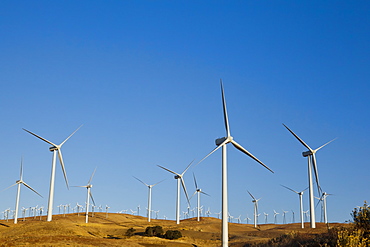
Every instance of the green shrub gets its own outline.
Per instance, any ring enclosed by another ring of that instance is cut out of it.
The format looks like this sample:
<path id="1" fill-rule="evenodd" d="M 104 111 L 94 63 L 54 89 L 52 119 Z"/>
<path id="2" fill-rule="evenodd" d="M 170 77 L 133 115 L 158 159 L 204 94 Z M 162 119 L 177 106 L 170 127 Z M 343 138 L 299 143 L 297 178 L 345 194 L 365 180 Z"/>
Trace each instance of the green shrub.
<path id="1" fill-rule="evenodd" d="M 126 234 L 125 235 L 129 237 L 133 236 L 135 231 L 137 231 L 133 228 L 129 228 L 126 232 Z"/>
<path id="2" fill-rule="evenodd" d="M 181 232 L 177 230 L 167 230 L 164 236 L 164 238 L 172 240 L 175 239 L 181 238 L 182 236 Z"/>
<path id="3" fill-rule="evenodd" d="M 162 236 L 164 232 L 161 226 L 155 226 L 153 227 L 147 227 L 145 231 L 145 236 L 151 237 L 155 236 L 158 237 L 162 237 Z"/>

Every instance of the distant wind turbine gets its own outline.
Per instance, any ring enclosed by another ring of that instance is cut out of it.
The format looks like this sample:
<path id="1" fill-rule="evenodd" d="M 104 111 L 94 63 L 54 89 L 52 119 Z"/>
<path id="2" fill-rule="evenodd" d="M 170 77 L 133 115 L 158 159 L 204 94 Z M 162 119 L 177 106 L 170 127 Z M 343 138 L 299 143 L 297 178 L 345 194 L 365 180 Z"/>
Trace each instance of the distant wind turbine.
<path id="1" fill-rule="evenodd" d="M 336 139 L 334 139 L 326 143 L 318 148 L 314 150 L 309 146 L 290 129 L 285 125 L 283 124 L 290 133 L 295 136 L 298 141 L 309 150 L 302 153 L 303 157 L 308 157 L 308 168 L 309 190 L 309 196 L 310 202 L 309 200 L 310 210 L 310 224 L 311 228 L 316 228 L 315 214 L 314 199 L 313 183 L 312 178 L 312 165 L 316 179 L 316 183 L 319 193 L 321 192 L 321 188 L 319 183 L 319 179 L 315 153 L 322 148 L 330 143 Z"/>
<path id="2" fill-rule="evenodd" d="M 151 220 L 151 210 L 152 202 L 151 204 L 152 196 L 152 188 L 156 185 L 164 181 L 165 180 L 163 180 L 152 185 L 149 185 L 144 182 L 138 178 L 137 177 L 133 177 L 143 184 L 148 187 L 148 205 L 147 212 L 148 222 L 152 221 Z"/>
<path id="3" fill-rule="evenodd" d="M 47 221 L 52 221 L 53 202 L 54 198 L 54 188 L 55 178 L 56 158 L 56 154 L 58 151 L 58 155 L 60 163 L 64 176 L 67 188 L 69 189 L 68 181 L 63 159 L 61 149 L 64 143 L 82 127 L 82 125 L 78 128 L 60 144 L 58 145 L 53 143 L 42 137 L 35 134 L 30 131 L 23 129 L 24 130 L 29 133 L 51 145 L 53 146 L 48 149 L 53 153 L 51 174 L 50 183 L 49 195 L 47 215 Z"/>
<path id="4" fill-rule="evenodd" d="M 23 180 L 23 158 L 21 159 L 20 174 L 20 179 L 16 181 L 16 183 L 5 189 L 3 190 L 6 190 L 16 185 L 18 185 L 17 188 L 16 200 L 15 211 L 14 220 L 14 224 L 17 224 L 18 218 L 19 205 L 20 197 L 21 184 L 22 184 L 28 188 L 41 197 L 42 197 L 40 194 L 26 183 Z"/>
<path id="5" fill-rule="evenodd" d="M 200 195 L 201 193 L 206 195 L 208 196 L 210 195 L 206 193 L 201 190 L 198 186 L 196 180 L 194 172 L 193 175 L 195 185 L 196 189 L 196 190 L 192 196 L 190 197 L 193 197 L 196 193 L 197 195 L 197 221 L 200 221 Z"/>
<path id="6" fill-rule="evenodd" d="M 273 171 L 234 140 L 230 133 L 229 123 L 227 111 L 226 107 L 226 103 L 222 81 L 220 79 L 223 106 L 224 120 L 226 131 L 226 137 L 216 139 L 216 143 L 217 147 L 214 149 L 199 162 L 198 161 L 198 165 L 201 162 L 217 150 L 222 147 L 222 238 L 221 236 L 222 243 L 222 247 L 228 247 L 228 205 L 227 182 L 227 150 L 226 145 L 231 142 L 235 148 L 247 155 L 259 163 L 267 169 L 272 172 Z"/>
<path id="7" fill-rule="evenodd" d="M 290 212 L 288 211 L 281 210 L 283 211 L 283 224 L 286 224 L 286 213 Z"/>
<path id="8" fill-rule="evenodd" d="M 277 216 L 279 213 L 274 210 L 273 209 L 274 213 L 274 224 L 277 224 Z"/>
<path id="9" fill-rule="evenodd" d="M 282 185 L 281 186 L 299 195 L 300 207 L 300 214 L 301 224 L 301 228 L 304 228 L 304 224 L 303 209 L 303 200 L 302 198 L 304 191 L 308 189 L 307 187 L 305 190 L 298 192 L 286 186 Z M 294 218 L 294 213 L 293 216 Z M 294 219 L 293 220 L 294 222 Z"/>
<path id="10" fill-rule="evenodd" d="M 91 182 L 96 171 L 96 168 L 95 168 L 87 184 L 88 185 L 82 186 L 73 186 L 76 187 L 82 187 L 87 189 L 86 207 L 85 223 L 88 223 L 89 205 L 90 207 L 89 201 L 90 197 L 94 206 L 95 204 L 95 202 L 92 195 L 91 190 L 92 185 Z"/>
<path id="11" fill-rule="evenodd" d="M 182 186 L 188 202 L 188 204 L 190 204 L 188 195 L 183 177 L 186 172 L 190 167 L 192 165 L 193 161 L 192 161 L 181 174 L 175 172 L 162 166 L 158 165 L 161 168 L 171 173 L 175 174 L 174 178 L 177 179 L 177 191 L 176 210 L 176 223 L 179 224 L 180 222 L 180 183 Z"/>
<path id="12" fill-rule="evenodd" d="M 252 201 L 254 204 L 254 227 L 257 228 L 258 220 L 258 202 L 261 198 L 260 199 L 256 199 L 249 191 L 247 191 L 252 198 L 253 199 Z"/>

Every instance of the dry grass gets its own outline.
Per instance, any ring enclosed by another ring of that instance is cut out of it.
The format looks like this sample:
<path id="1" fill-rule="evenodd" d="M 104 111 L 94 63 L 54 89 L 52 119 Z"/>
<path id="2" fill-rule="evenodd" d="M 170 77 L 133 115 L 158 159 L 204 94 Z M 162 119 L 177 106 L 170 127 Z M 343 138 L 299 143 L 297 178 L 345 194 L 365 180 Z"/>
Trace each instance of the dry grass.
<path id="1" fill-rule="evenodd" d="M 53 215 L 53 222 L 47 222 L 44 216 L 41 222 L 39 219 L 28 218 L 24 221 L 20 220 L 15 226 L 12 222 L 0 221 L 0 246 L 124 246 L 133 247 L 137 246 L 144 247 L 179 247 L 202 246 L 209 247 L 220 246 L 221 221 L 218 219 L 205 217 L 199 222 L 194 218 L 181 221 L 181 225 L 176 225 L 176 221 L 164 220 L 153 220 L 149 224 L 145 217 L 135 216 L 124 214 L 109 214 L 107 219 L 105 213 L 95 213 L 94 217 L 90 217 L 88 225 L 84 223 L 85 217 L 81 215 L 78 218 L 77 214 L 59 215 Z M 308 234 L 315 234 L 327 232 L 327 228 L 324 224 L 318 223 L 316 229 L 305 228 L 301 230 L 299 222 L 295 224 L 279 225 L 269 224 L 261 225 L 256 229 L 251 225 L 230 223 L 229 228 L 230 246 L 244 246 L 248 243 L 252 243 L 265 242 L 272 238 L 293 232 L 298 232 Z M 154 237 L 147 237 L 143 236 L 146 227 L 158 225 L 162 226 L 164 230 L 180 230 L 183 237 L 177 240 L 170 240 Z M 132 227 L 135 229 L 135 235 L 131 237 L 125 237 L 126 230 Z M 330 226 L 347 225 L 345 224 L 333 224 Z"/>

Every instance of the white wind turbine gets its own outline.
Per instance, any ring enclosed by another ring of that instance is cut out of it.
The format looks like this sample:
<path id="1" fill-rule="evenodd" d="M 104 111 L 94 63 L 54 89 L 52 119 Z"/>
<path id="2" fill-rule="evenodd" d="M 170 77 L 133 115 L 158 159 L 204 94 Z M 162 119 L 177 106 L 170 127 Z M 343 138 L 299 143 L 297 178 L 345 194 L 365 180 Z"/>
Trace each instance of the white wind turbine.
<path id="1" fill-rule="evenodd" d="M 283 124 L 290 133 L 294 135 L 299 142 L 309 150 L 301 153 L 304 157 L 308 157 L 308 169 L 309 191 L 309 196 L 310 202 L 309 200 L 310 210 L 310 224 L 311 228 L 316 228 L 315 216 L 314 197 L 313 185 L 312 176 L 312 166 L 313 168 L 316 180 L 316 184 L 319 192 L 320 194 L 321 188 L 319 182 L 318 171 L 316 161 L 315 153 L 322 148 L 328 144 L 335 140 L 335 139 L 332 140 L 326 143 L 318 148 L 314 150 L 310 147 L 300 138 L 291 130 L 285 125 Z"/>
<path id="2" fill-rule="evenodd" d="M 252 198 L 253 199 L 252 201 L 254 204 L 254 227 L 257 228 L 257 224 L 258 218 L 257 220 L 258 214 L 258 202 L 261 198 L 260 199 L 256 199 L 249 191 L 247 191 Z"/>
<path id="3" fill-rule="evenodd" d="M 274 213 L 274 224 L 277 224 L 277 216 L 279 213 L 274 210 L 273 209 Z"/>
<path id="4" fill-rule="evenodd" d="M 196 190 L 193 195 L 192 195 L 190 199 L 196 194 L 197 194 L 197 221 L 200 221 L 200 195 L 201 193 L 206 195 L 208 196 L 210 195 L 204 192 L 199 188 L 198 187 L 195 176 L 194 172 L 193 174 L 194 181 L 196 189 Z"/>
<path id="5" fill-rule="evenodd" d="M 190 204 L 189 199 L 186 188 L 185 183 L 183 177 L 186 172 L 189 168 L 193 162 L 194 161 L 192 161 L 181 174 L 175 172 L 159 165 L 158 166 L 163 169 L 171 173 L 175 174 L 174 178 L 177 179 L 177 191 L 176 210 L 176 223 L 179 224 L 180 222 L 180 184 L 181 184 L 185 193 L 188 203 L 189 204 Z"/>
<path id="6" fill-rule="evenodd" d="M 235 148 L 247 155 L 259 163 L 267 169 L 272 172 L 273 171 L 234 140 L 230 133 L 228 117 L 226 106 L 226 102 L 224 94 L 223 85 L 220 79 L 223 106 L 224 120 L 226 131 L 227 136 L 222 138 L 216 139 L 216 143 L 217 147 L 214 149 L 199 162 L 198 164 L 201 162 L 221 147 L 222 147 L 222 247 L 228 247 L 228 205 L 227 184 L 227 150 L 226 145 L 231 142 Z"/>
<path id="7" fill-rule="evenodd" d="M 16 185 L 18 185 L 17 188 L 16 200 L 15 209 L 14 220 L 14 224 L 17 224 L 18 218 L 19 205 L 20 197 L 21 184 L 22 184 L 37 194 L 41 197 L 42 197 L 40 194 L 26 183 L 23 180 L 23 158 L 21 159 L 20 174 L 20 179 L 16 181 L 16 183 L 12 185 L 5 189 L 3 190 L 6 190 Z"/>
<path id="8" fill-rule="evenodd" d="M 58 155 L 60 163 L 63 173 L 67 188 L 69 189 L 68 181 L 63 159 L 61 149 L 64 143 L 82 127 L 82 125 L 78 128 L 60 144 L 58 145 L 53 143 L 42 137 L 35 134 L 30 131 L 23 129 L 24 130 L 29 133 L 42 140 L 51 145 L 53 146 L 48 149 L 52 152 L 53 152 L 52 165 L 49 194 L 48 204 L 47 217 L 47 221 L 52 221 L 52 212 L 53 208 L 54 192 L 55 175 L 56 163 L 56 154 L 58 151 Z"/>
<path id="9" fill-rule="evenodd" d="M 148 222 L 152 221 L 151 220 L 151 205 L 152 191 L 152 187 L 153 187 L 158 184 L 164 181 L 165 180 L 163 180 L 152 185 L 149 185 L 144 182 L 141 180 L 135 177 L 133 177 L 143 184 L 148 187 L 148 205 L 147 212 Z"/>
<path id="10" fill-rule="evenodd" d="M 290 212 L 288 211 L 281 210 L 283 211 L 283 224 L 286 224 L 286 213 Z"/>
<path id="11" fill-rule="evenodd" d="M 303 208 L 303 201 L 302 197 L 304 192 L 305 191 L 309 188 L 306 188 L 305 190 L 298 192 L 286 186 L 282 185 L 280 185 L 287 189 L 299 195 L 300 207 L 300 214 L 301 224 L 301 228 L 304 228 L 304 220 L 303 211 L 304 213 Z M 294 217 L 294 212 L 293 215 Z"/>
<path id="12" fill-rule="evenodd" d="M 94 206 L 95 204 L 95 202 L 92 195 L 91 190 L 92 185 L 91 182 L 96 171 L 96 168 L 95 168 L 87 184 L 88 185 L 82 186 L 73 186 L 76 187 L 82 187 L 87 189 L 86 207 L 85 223 L 88 223 L 89 205 L 90 207 L 89 201 L 90 197 Z"/>
<path id="13" fill-rule="evenodd" d="M 268 220 L 268 214 L 264 212 L 265 220 L 265 224 L 267 224 Z"/>
<path id="14" fill-rule="evenodd" d="M 318 203 L 322 202 L 322 208 L 324 215 L 324 223 L 326 224 L 328 223 L 327 212 L 326 198 L 330 195 L 331 195 L 333 194 L 329 194 L 325 192 L 323 192 L 320 198 L 316 198 L 320 201 Z"/>

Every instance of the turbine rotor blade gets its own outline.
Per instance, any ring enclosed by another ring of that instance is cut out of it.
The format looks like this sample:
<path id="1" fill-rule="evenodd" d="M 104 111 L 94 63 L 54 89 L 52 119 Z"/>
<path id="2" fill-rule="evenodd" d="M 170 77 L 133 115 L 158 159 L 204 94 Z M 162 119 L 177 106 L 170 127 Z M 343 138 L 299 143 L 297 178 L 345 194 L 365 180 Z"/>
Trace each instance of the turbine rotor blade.
<path id="1" fill-rule="evenodd" d="M 92 195 L 91 191 L 89 191 L 89 195 L 95 207 L 95 205 L 96 205 Z"/>
<path id="2" fill-rule="evenodd" d="M 231 136 L 230 135 L 230 131 L 228 117 L 226 105 L 226 102 L 224 92 L 222 81 L 220 78 L 220 80 L 222 96 L 223 110 L 224 114 L 224 118 L 225 126 L 227 137 Z"/>
<path id="3" fill-rule="evenodd" d="M 67 188 L 69 189 L 69 186 L 66 172 L 63 160 L 62 153 L 60 148 L 58 148 L 58 155 L 61 166 L 65 180 Z"/>
<path id="4" fill-rule="evenodd" d="M 153 187 L 158 184 L 164 181 L 166 181 L 164 180 L 166 179 L 162 180 L 150 186 L 152 186 Z"/>
<path id="5" fill-rule="evenodd" d="M 181 175 L 182 177 L 190 167 L 194 161 L 194 160 L 191 162 L 190 163 L 186 168 Z"/>
<path id="6" fill-rule="evenodd" d="M 22 181 L 23 186 L 24 185 L 31 190 L 41 197 L 43 198 L 44 197 L 40 194 L 30 186 L 26 183 Z"/>
<path id="7" fill-rule="evenodd" d="M 190 205 L 190 202 L 186 188 L 185 183 L 182 177 L 180 177 L 181 183 L 184 191 L 189 205 Z"/>
<path id="8" fill-rule="evenodd" d="M 199 192 L 208 196 L 210 196 L 210 195 L 202 191 Z"/>
<path id="9" fill-rule="evenodd" d="M 4 191 L 18 184 L 16 183 L 12 185 L 1 191 Z"/>
<path id="10" fill-rule="evenodd" d="M 319 183 L 318 169 L 317 168 L 315 155 L 313 152 L 312 157 L 312 161 L 315 175 L 317 187 L 318 189 L 318 193 L 321 194 L 321 187 Z"/>
<path id="11" fill-rule="evenodd" d="M 296 193 L 298 194 L 300 193 L 286 186 L 282 185 L 281 186 Z"/>
<path id="12" fill-rule="evenodd" d="M 146 186 L 149 187 L 149 185 L 145 183 L 141 180 L 138 178 L 134 176 L 133 177 Z"/>
<path id="13" fill-rule="evenodd" d="M 181 177 L 181 175 L 177 173 L 162 166 L 158 165 L 157 166 L 165 170 L 178 176 Z"/>
<path id="14" fill-rule="evenodd" d="M 299 142 L 312 152 L 314 151 L 300 138 L 291 130 L 284 124 L 283 124 L 291 134 L 293 134 Z"/>
<path id="15" fill-rule="evenodd" d="M 95 168 L 88 182 L 88 184 L 89 186 L 91 182 L 94 175 L 96 171 L 96 168 Z"/>
<path id="16" fill-rule="evenodd" d="M 21 159 L 20 175 L 20 179 L 22 182 L 23 174 L 23 156 Z"/>
<path id="17" fill-rule="evenodd" d="M 201 160 L 195 165 L 198 165 L 199 164 L 213 153 L 218 150 L 218 149 L 224 145 L 226 145 L 229 141 L 227 138 L 225 141 L 214 149 Z"/>
<path id="18" fill-rule="evenodd" d="M 79 127 L 69 136 L 59 145 L 60 147 L 71 137 L 84 125 L 82 125 Z"/>
<path id="19" fill-rule="evenodd" d="M 36 134 L 32 133 L 34 132 L 29 131 L 26 129 L 22 128 L 23 130 L 31 134 L 32 135 L 33 135 L 38 138 L 46 142 L 55 147 L 57 147 L 57 145 L 40 136 Z"/>
<path id="20" fill-rule="evenodd" d="M 246 154 L 253 159 L 259 163 L 271 172 L 273 173 L 275 172 L 271 170 L 271 169 L 258 159 L 245 149 L 239 144 L 236 141 L 232 140 L 231 141 L 231 142 L 234 146 L 236 148 L 242 152 Z"/>
<path id="21" fill-rule="evenodd" d="M 256 199 L 247 189 L 247 191 L 252 198 L 253 200 L 257 200 Z"/>
<path id="22" fill-rule="evenodd" d="M 195 176 L 194 172 L 193 171 L 193 176 L 196 189 L 198 189 L 198 188 Z"/>
<path id="23" fill-rule="evenodd" d="M 326 143 L 318 148 L 313 151 L 316 152 L 325 146 L 337 139 L 338 138 L 334 138 L 334 139 Z"/>

